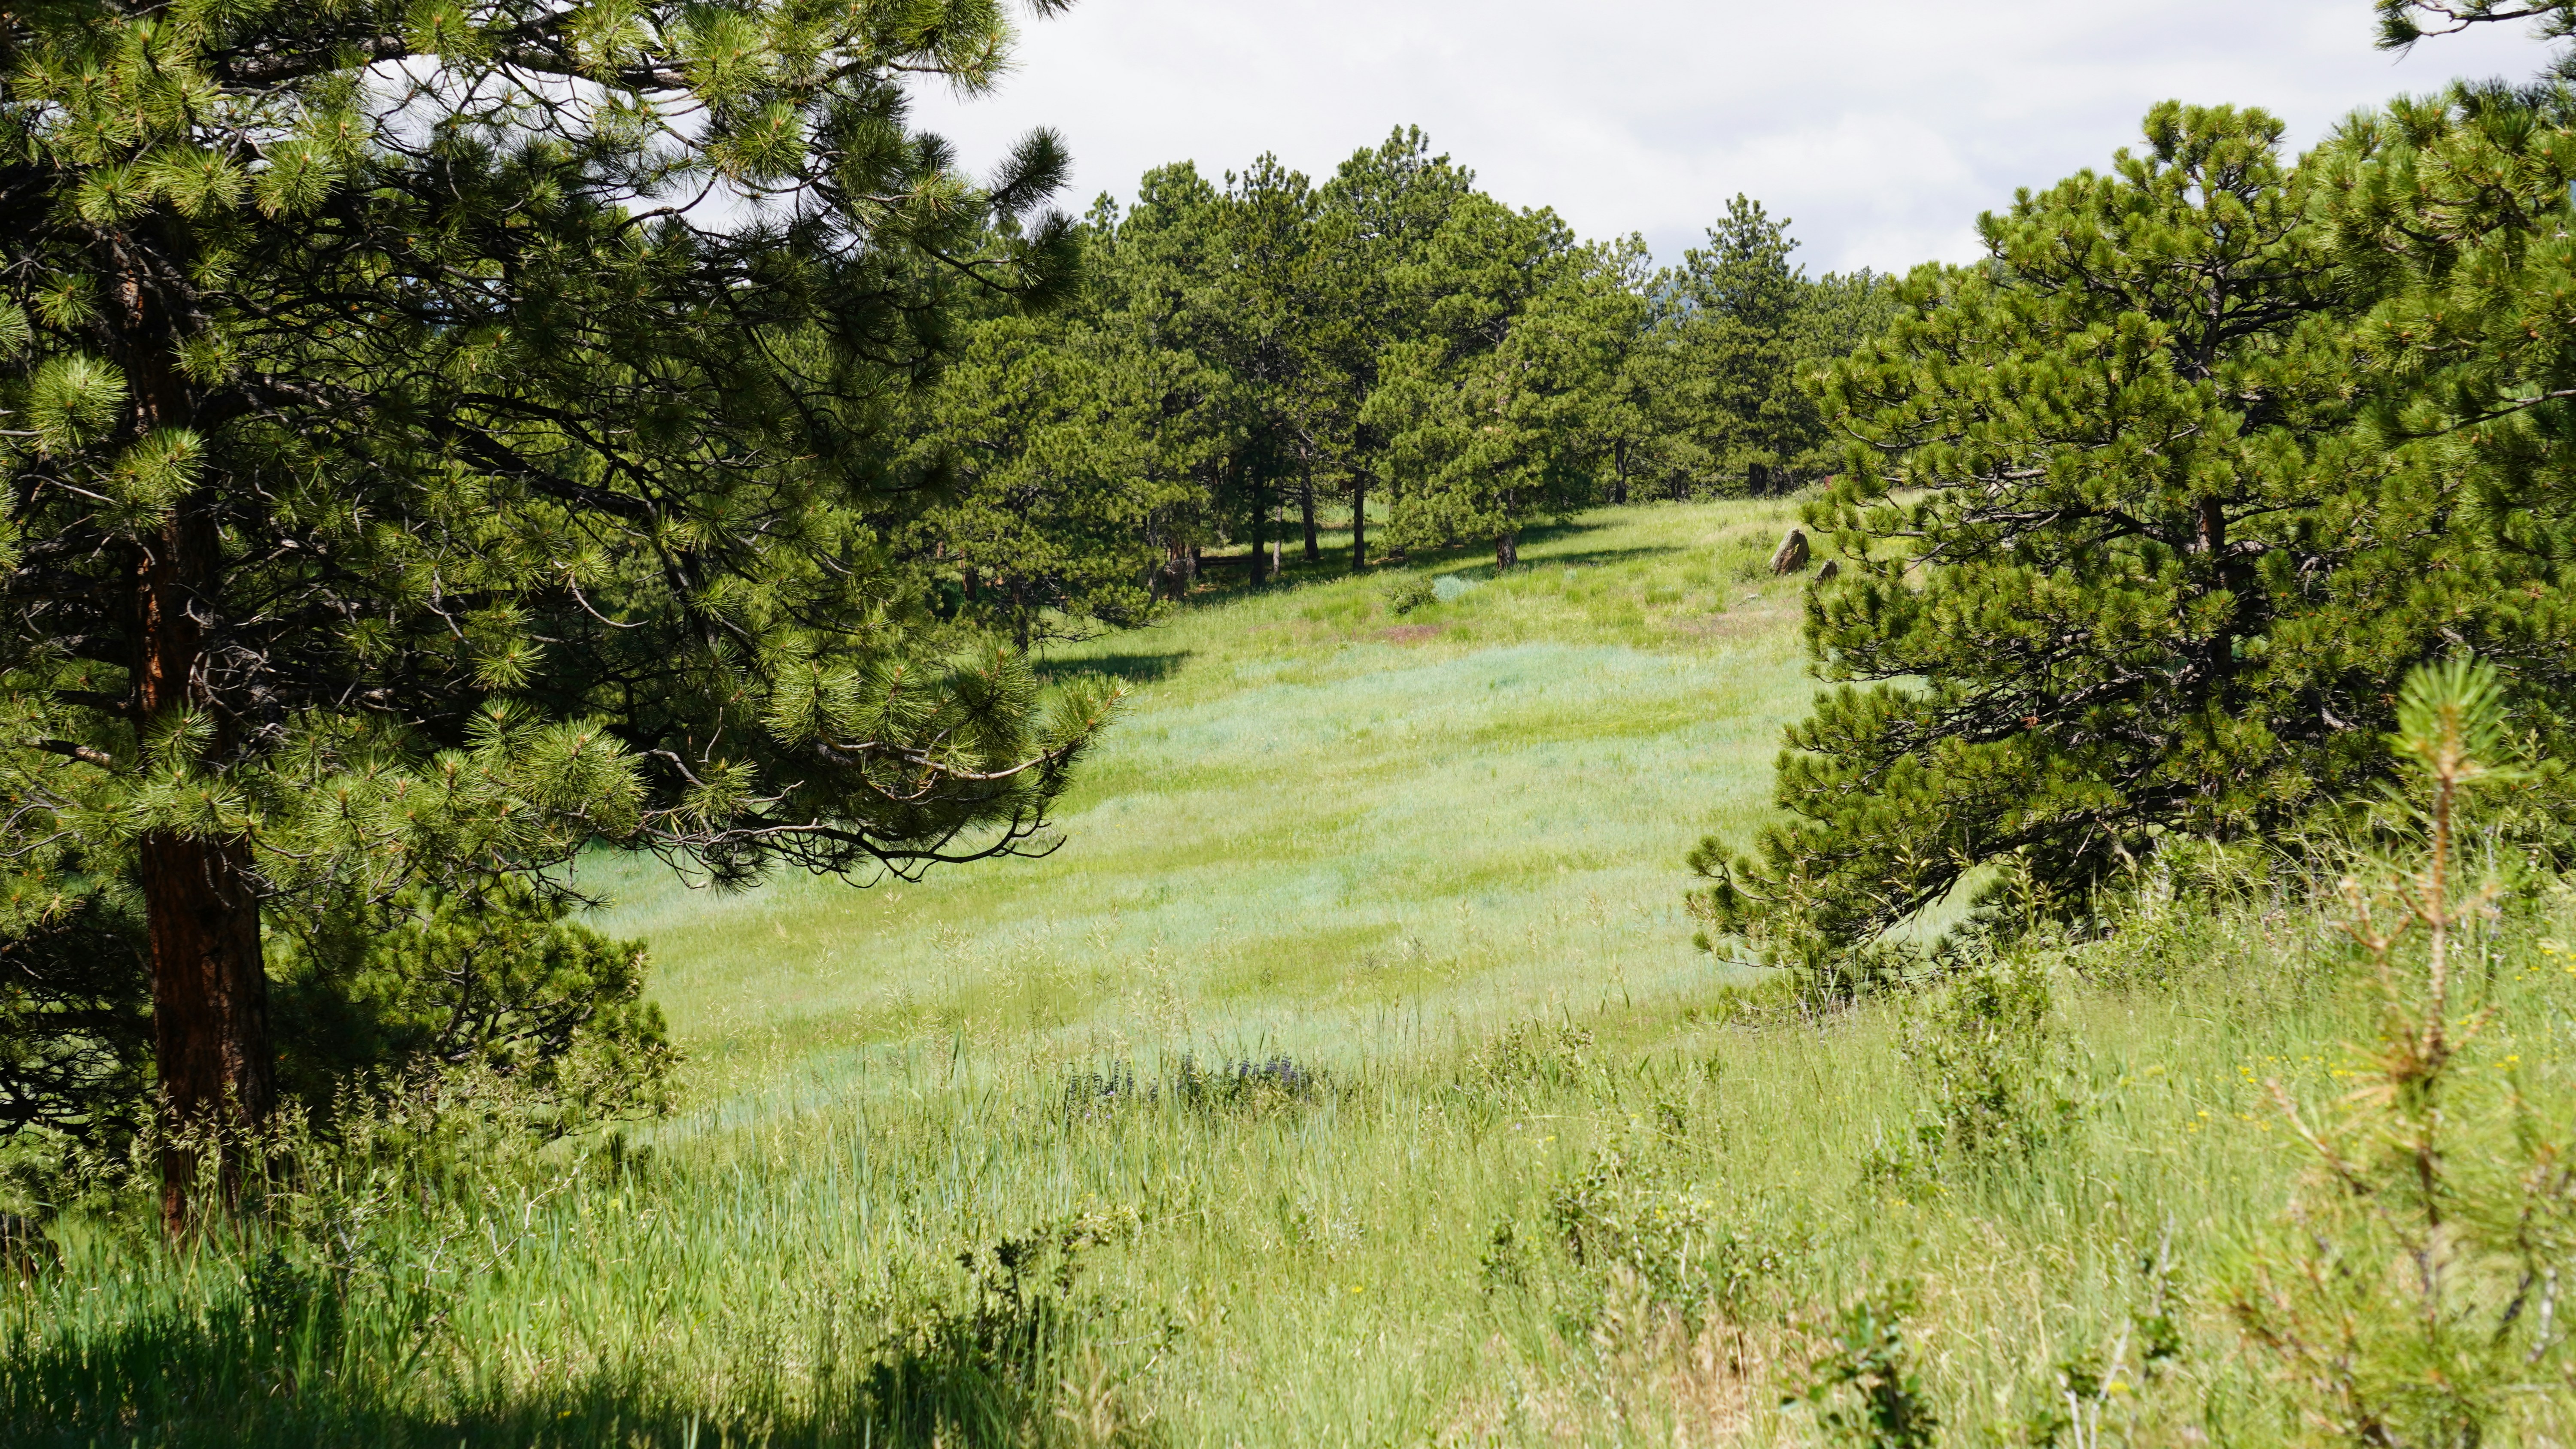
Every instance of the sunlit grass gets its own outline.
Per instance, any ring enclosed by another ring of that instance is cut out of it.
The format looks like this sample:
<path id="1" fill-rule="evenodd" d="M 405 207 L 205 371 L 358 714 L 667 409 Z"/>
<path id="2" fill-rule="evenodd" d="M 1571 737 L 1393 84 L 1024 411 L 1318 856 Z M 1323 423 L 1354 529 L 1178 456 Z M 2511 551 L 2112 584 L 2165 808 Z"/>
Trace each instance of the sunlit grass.
<path id="1" fill-rule="evenodd" d="M 1084 771 L 1061 819 L 1065 844 L 1048 859 L 995 862 L 859 892 L 837 882 L 794 880 L 736 897 L 682 890 L 645 862 L 594 865 L 589 881 L 618 900 L 603 924 L 654 943 L 656 988 L 681 1040 L 709 1061 L 762 1053 L 774 1064 L 917 1036 L 1060 1054 L 1281 1051 L 1348 1055 L 1402 1020 L 1470 1034 L 1517 1014 L 1706 992 L 1721 970 L 1690 947 L 1680 855 L 1707 829 L 1748 835 L 1767 807 L 1771 755 L 1808 693 L 1795 635 L 1799 586 L 1762 568 L 1793 508 L 1771 503 L 1611 510 L 1530 539 L 1521 569 L 1501 577 L 1474 553 L 1409 566 L 1470 585 L 1452 601 L 1392 615 L 1382 568 L 1355 579 L 1335 563 L 1199 603 L 1160 628 L 1107 636 L 1047 655 L 1050 672 L 1103 671 L 1134 681 L 1135 700 Z"/>
<path id="2" fill-rule="evenodd" d="M 1790 1407 L 1837 1304 L 1915 1284 L 1907 1345 L 1956 1444 L 2015 1443 L 2061 1393 L 2060 1367 L 2123 1342 L 2164 1250 L 2185 1347 L 2160 1378 L 2127 1387 L 2108 1442 L 2279 1444 L 2296 1407 L 2238 1347 L 2216 1285 L 2280 1211 L 2305 1161 L 2269 1100 L 2272 1079 L 2310 1105 L 2331 1099 L 2374 1010 L 2328 926 L 2301 909 L 2169 907 L 2119 937 L 2051 958 L 2079 1125 L 2034 1158 L 1895 1182 L 1867 1167 L 1913 1133 L 1924 1103 L 1897 1054 L 1907 1003 L 1807 1012 L 1689 948 L 1680 856 L 1704 830 L 1745 835 L 1763 819 L 1780 725 L 1805 707 L 1796 585 L 1761 572 L 1787 509 L 1761 503 L 1621 511 L 1533 541 L 1510 578 L 1466 553 L 1409 567 L 1473 584 L 1446 603 L 1390 618 L 1381 580 L 1315 571 L 1205 600 L 1163 628 L 1058 651 L 1048 668 L 1116 671 L 1139 692 L 1066 806 L 1062 851 L 863 890 L 801 879 L 730 897 L 685 890 L 631 860 L 587 863 L 613 928 L 653 942 L 659 995 L 693 1059 L 685 1109 L 612 1142 L 459 1148 L 443 1195 L 402 1177 L 316 1203 L 326 1232 L 166 1251 L 142 1197 L 80 1203 L 57 1224 L 66 1270 L 0 1296 L 0 1426 L 11 1442 L 65 1445 L 1167 1445 L 1778 1444 L 1814 1442 L 1814 1420 Z M 1575 1190 L 1596 1178 L 1634 1187 L 1647 1227 L 1687 1204 L 1764 1255 L 1742 1312 L 1701 1321 L 1565 1245 Z M 2576 973 L 2539 942 L 2571 935 L 2564 898 L 2517 918 L 2496 941 L 2498 1017 L 2474 1070 L 2512 1070 L 2558 1120 L 2576 1092 Z M 1182 1068 L 1285 1056 L 1296 1075 L 1193 1095 Z M 1034 1255 L 1016 1287 L 993 1266 L 1002 1244 Z"/>

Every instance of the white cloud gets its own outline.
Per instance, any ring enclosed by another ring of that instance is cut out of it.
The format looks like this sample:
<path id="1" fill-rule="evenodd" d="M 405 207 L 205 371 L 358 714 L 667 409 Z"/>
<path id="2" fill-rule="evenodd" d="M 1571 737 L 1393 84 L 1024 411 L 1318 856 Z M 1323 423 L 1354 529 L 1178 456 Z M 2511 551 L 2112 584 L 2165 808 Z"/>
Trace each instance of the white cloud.
<path id="1" fill-rule="evenodd" d="M 1793 219 L 1812 268 L 1903 267 L 1932 255 L 1957 260 L 1974 254 L 1973 216 L 2082 167 L 2103 165 L 2157 99 L 2261 105 L 2288 121 L 2295 146 L 2311 145 L 2346 112 L 2402 91 L 2429 91 L 2456 74 L 2529 76 L 2544 52 L 2509 26 L 2425 43 L 2403 61 L 2374 50 L 2368 0 L 1865 0 L 1766 6 L 1686 0 L 1603 0 L 1577 5 L 1501 0 L 1080 0 L 1069 14 L 1026 24 L 1017 73 L 987 98 L 925 94 L 920 119 L 987 161 L 1033 124 L 1058 127 L 1076 156 L 1075 208 L 1103 189 L 1127 196 L 1145 168 L 1186 158 L 1217 174 L 1269 151 L 1320 179 L 1351 152 L 1413 123 L 1515 205 L 1551 205 L 1588 236 L 1642 231 L 1661 257 L 1676 257 L 1740 190 Z"/>

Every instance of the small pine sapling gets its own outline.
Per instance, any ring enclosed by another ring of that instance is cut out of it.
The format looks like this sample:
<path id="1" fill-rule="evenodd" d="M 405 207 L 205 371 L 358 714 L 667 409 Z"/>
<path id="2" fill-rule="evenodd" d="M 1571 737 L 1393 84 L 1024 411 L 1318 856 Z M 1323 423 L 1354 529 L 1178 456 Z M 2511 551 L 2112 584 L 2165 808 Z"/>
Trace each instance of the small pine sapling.
<path id="1" fill-rule="evenodd" d="M 2403 688 L 2393 744 L 2415 796 L 2414 815 L 2424 841 L 2420 859 L 2369 886 L 2347 879 L 2348 931 L 2374 968 L 2383 1003 L 2376 1043 L 2355 1052 L 2354 1090 L 2323 1116 L 2302 1109 L 2276 1081 L 2269 1086 L 2289 1124 L 2314 1155 L 2315 1173 L 2294 1200 L 2283 1240 L 2246 1263 L 2227 1303 L 2245 1338 L 2272 1366 L 2307 1442 L 2464 1448 L 2511 1435 L 2517 1415 L 2576 1390 L 2576 1364 L 2557 1310 L 2562 1269 L 2576 1249 L 2576 1169 L 2506 1062 L 2482 1063 L 2474 1050 L 2500 1016 L 2493 1001 L 2464 1009 L 2457 971 L 2464 933 L 2495 910 L 2495 883 L 2463 888 L 2458 823 L 2465 794 L 2514 775 L 2502 762 L 2506 734 L 2497 674 L 2485 663 L 2461 660 L 2415 670 Z"/>

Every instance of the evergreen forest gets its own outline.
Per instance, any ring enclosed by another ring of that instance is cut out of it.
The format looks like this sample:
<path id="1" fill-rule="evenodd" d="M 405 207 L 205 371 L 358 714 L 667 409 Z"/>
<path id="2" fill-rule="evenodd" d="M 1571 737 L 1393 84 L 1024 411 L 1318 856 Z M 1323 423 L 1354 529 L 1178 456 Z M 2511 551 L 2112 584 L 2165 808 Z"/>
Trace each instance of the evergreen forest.
<path id="1" fill-rule="evenodd" d="M 1075 211 L 1071 132 L 1035 129 L 987 166 L 919 124 L 919 93 L 1006 88 L 1020 35 L 1070 0 L 13 0 L 0 27 L 0 1436 L 27 1446 L 1776 1445 L 2480 1449 L 2576 1439 L 2576 477 L 2576 0 L 2349 0 L 2352 34 L 2422 58 L 2496 26 L 2529 36 L 2525 73 L 2356 105 L 2305 152 L 2259 95 L 2157 103 L 2123 147 L 1976 218 L 1971 260 L 1812 272 L 1791 219 L 1723 194 L 1678 258 L 1504 199 L 1413 125 L 1310 177 L 1273 156 L 1162 165 Z"/>

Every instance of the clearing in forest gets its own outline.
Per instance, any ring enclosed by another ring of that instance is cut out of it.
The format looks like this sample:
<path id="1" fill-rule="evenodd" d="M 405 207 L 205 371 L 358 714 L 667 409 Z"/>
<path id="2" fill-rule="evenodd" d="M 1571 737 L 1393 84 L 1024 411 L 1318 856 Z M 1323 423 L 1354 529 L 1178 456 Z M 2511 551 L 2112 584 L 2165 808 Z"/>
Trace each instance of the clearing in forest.
<path id="1" fill-rule="evenodd" d="M 1681 856 L 1709 828 L 1744 837 L 1765 808 L 1782 725 L 1803 711 L 1811 688 L 1796 644 L 1801 580 L 1774 578 L 1765 563 L 1796 509 L 1775 500 L 1602 510 L 1526 540 L 1521 569 L 1502 575 L 1472 550 L 1351 578 L 1336 552 L 1265 589 L 1208 595 L 1162 627 L 1111 634 L 1046 655 L 1048 673 L 1107 672 L 1131 684 L 1133 703 L 1080 773 L 1054 856 L 951 868 L 869 890 L 800 877 L 732 896 L 683 888 L 647 861 L 594 864 L 588 883 L 617 899 L 602 925 L 653 945 L 656 995 L 700 1066 L 803 1067 L 827 1085 L 875 1048 L 921 1041 L 1074 1059 L 1345 1054 L 1412 1033 L 1475 1037 L 1496 1021 L 1702 992 L 1735 974 L 1691 948 Z M 1388 580 L 1399 572 L 1440 580 L 1435 603 L 1395 613 Z"/>

